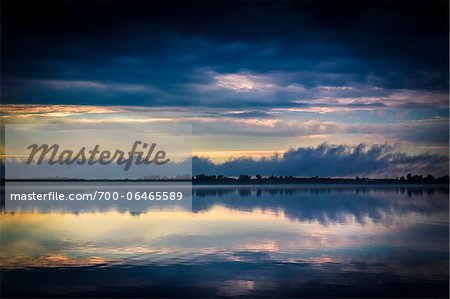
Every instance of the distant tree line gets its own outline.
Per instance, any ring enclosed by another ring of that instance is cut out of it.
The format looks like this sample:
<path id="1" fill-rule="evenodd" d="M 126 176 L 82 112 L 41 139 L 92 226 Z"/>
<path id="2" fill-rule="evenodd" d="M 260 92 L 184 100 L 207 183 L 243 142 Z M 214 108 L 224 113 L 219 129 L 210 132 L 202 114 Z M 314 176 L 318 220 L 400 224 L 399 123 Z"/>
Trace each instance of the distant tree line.
<path id="1" fill-rule="evenodd" d="M 53 177 L 34 179 L 8 179 L 8 181 L 146 181 L 161 182 L 174 181 L 187 182 L 192 180 L 192 184 L 328 184 L 346 184 L 413 184 L 449 184 L 449 176 L 435 177 L 429 174 L 425 176 L 408 174 L 404 177 L 396 178 L 385 178 L 385 179 L 361 177 L 349 178 L 340 178 L 318 177 L 319 176 L 309 177 L 279 176 L 270 175 L 264 177 L 258 174 L 254 176 L 243 174 L 237 177 L 229 177 L 222 175 L 210 175 L 200 174 L 192 177 L 187 174 L 173 177 L 161 176 L 146 176 L 142 178 L 132 179 L 86 179 L 63 177 Z M 6 181 L 5 178 L 0 178 L 1 186 Z"/>
<path id="2" fill-rule="evenodd" d="M 331 183 L 370 184 L 449 184 L 449 176 L 435 177 L 429 174 L 425 176 L 408 174 L 404 177 L 396 178 L 384 178 L 386 179 L 360 177 L 350 178 L 339 178 L 317 177 L 319 176 L 311 177 L 277 176 L 268 176 L 264 177 L 258 174 L 253 176 L 242 174 L 238 177 L 229 177 L 222 175 L 210 175 L 200 174 L 192 177 L 193 184 L 322 184 Z"/>

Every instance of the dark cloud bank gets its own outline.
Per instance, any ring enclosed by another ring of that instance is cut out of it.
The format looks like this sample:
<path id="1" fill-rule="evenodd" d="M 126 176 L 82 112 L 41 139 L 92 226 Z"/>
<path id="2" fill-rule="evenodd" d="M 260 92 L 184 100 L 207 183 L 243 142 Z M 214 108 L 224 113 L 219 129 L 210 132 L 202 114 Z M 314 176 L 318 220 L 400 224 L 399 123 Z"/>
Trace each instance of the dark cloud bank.
<path id="1" fill-rule="evenodd" d="M 240 106 L 259 106 L 239 95 L 222 95 L 200 92 L 194 87 L 214 81 L 207 73 L 212 71 L 218 74 L 237 73 L 244 71 L 256 74 L 266 74 L 276 71 L 285 75 L 295 71 L 294 78 L 281 78 L 281 86 L 299 82 L 308 89 L 322 85 L 337 86 L 362 84 L 390 89 L 448 90 L 448 1 L 410 2 L 335 1 L 158 1 L 107 2 L 99 1 L 5 1 L 2 5 L 2 100 L 9 103 L 19 103 L 174 106 L 233 106 L 229 98 L 238 97 Z M 270 102 L 270 106 L 285 106 L 292 98 L 279 95 Z"/>
<path id="2" fill-rule="evenodd" d="M 360 144 L 353 147 L 341 145 L 330 145 L 325 143 L 315 147 L 303 147 L 289 150 L 282 155 L 256 160 L 249 158 L 241 158 L 230 160 L 221 164 L 216 164 L 207 159 L 194 157 L 192 163 L 194 175 L 203 174 L 219 174 L 233 176 L 244 174 L 309 176 L 334 177 L 343 177 L 361 175 L 376 177 L 388 177 L 405 176 L 410 172 L 440 176 L 448 174 L 448 158 L 442 155 L 432 154 L 427 153 L 423 154 L 412 155 L 396 150 L 395 146 L 387 145 L 370 145 Z"/>

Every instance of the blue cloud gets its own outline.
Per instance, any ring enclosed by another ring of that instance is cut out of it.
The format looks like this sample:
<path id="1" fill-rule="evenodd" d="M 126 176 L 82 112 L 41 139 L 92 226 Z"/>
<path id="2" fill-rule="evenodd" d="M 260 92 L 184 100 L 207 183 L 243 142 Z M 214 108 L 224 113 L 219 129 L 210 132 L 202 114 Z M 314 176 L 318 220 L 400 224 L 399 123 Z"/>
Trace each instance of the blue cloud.
<path id="1" fill-rule="evenodd" d="M 4 18 L 2 52 L 3 102 L 19 103 L 129 105 L 204 106 L 237 105 L 250 108 L 258 105 L 245 96 L 224 91 L 203 94 L 191 86 L 211 83 L 211 78 L 202 75 L 202 70 L 211 70 L 219 74 L 239 73 L 243 71 L 258 74 L 282 73 L 291 75 L 280 78 L 279 85 L 284 86 L 293 83 L 300 83 L 309 90 L 319 86 L 365 85 L 382 87 L 387 90 L 395 89 L 448 90 L 448 37 L 446 7 L 420 5 L 400 7 L 388 6 L 374 7 L 368 4 L 355 7 L 342 4 L 331 4 L 324 17 L 324 7 L 311 4 L 294 4 L 264 5 L 260 3 L 204 5 L 198 7 L 195 3 L 173 6 L 158 2 L 108 8 L 108 14 L 103 13 L 104 7 L 93 5 L 87 10 L 75 3 L 54 7 L 50 10 L 44 5 L 29 4 L 16 6 L 12 1 L 5 4 L 8 11 Z M 75 88 L 63 90 L 41 84 L 36 84 L 36 80 L 86 81 L 114 85 L 144 85 L 160 91 L 155 93 L 137 92 L 100 93 L 96 88 Z M 270 106 L 282 106 L 296 98 L 295 94 L 279 92 L 271 96 Z"/>
<path id="2" fill-rule="evenodd" d="M 369 146 L 362 144 L 353 147 L 341 145 L 329 145 L 324 143 L 316 147 L 303 147 L 289 150 L 279 157 L 276 156 L 259 160 L 244 158 L 233 159 L 218 165 L 207 159 L 194 157 L 192 161 L 193 174 L 221 174 L 231 176 L 236 176 L 242 174 L 281 175 L 335 177 L 361 176 L 384 177 L 404 176 L 408 173 L 414 173 L 431 174 L 439 176 L 448 174 L 448 158 L 442 155 L 424 153 L 426 154 L 411 155 L 397 150 L 394 146 L 386 144 Z"/>

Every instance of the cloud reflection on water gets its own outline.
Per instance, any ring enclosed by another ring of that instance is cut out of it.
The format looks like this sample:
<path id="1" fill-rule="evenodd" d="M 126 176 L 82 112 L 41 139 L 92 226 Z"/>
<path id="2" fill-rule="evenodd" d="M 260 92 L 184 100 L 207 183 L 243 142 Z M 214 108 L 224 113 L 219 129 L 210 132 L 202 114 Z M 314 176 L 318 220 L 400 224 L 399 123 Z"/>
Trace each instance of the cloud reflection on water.
<path id="1" fill-rule="evenodd" d="M 400 281 L 407 283 L 422 281 L 437 285 L 440 291 L 448 279 L 448 188 L 388 188 L 332 187 L 309 188 L 241 187 L 230 186 L 222 188 L 202 187 L 193 190 L 193 211 L 152 211 L 137 214 L 117 211 L 84 213 L 3 213 L 1 218 L 2 232 L 2 266 L 11 292 L 17 295 L 16 280 L 41 271 L 57 271 L 65 269 L 62 275 L 71 275 L 83 293 L 94 287 L 94 295 L 103 284 L 96 279 L 85 281 L 83 269 L 96 269 L 130 291 L 130 297 L 135 295 L 133 288 L 156 288 L 167 293 L 165 277 L 178 277 L 179 281 L 173 284 L 174 291 L 187 287 L 195 289 L 196 294 L 245 295 L 257 295 L 266 290 L 289 296 L 281 291 L 280 285 L 308 289 L 308 283 L 323 284 L 335 291 L 330 279 L 339 285 L 354 281 L 357 286 L 371 286 L 370 279 L 375 278 L 384 283 Z M 158 277 L 158 281 L 151 282 L 141 275 Z M 134 279 L 121 279 L 118 273 L 126 274 Z M 43 284 L 54 290 L 48 279 Z M 36 291 L 42 286 L 32 286 Z M 191 275 L 187 280 L 180 279 Z M 24 272 L 20 269 L 33 270 Z"/>

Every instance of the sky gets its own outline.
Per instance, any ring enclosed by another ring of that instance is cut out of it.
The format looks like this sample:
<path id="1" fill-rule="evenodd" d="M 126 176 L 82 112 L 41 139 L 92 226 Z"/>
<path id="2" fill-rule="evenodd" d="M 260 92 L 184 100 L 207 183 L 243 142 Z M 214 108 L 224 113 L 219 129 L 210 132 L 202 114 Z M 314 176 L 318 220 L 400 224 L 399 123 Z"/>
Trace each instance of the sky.
<path id="1" fill-rule="evenodd" d="M 192 124 L 193 139 L 193 172 L 235 175 L 248 171 L 265 175 L 346 176 L 363 175 L 381 177 L 399 176 L 414 173 L 448 175 L 449 100 L 448 51 L 448 3 L 444 1 L 388 2 L 292 1 L 271 2 L 267 1 L 200 1 L 64 2 L 2 1 L 1 87 L 2 117 L 5 123 L 37 122 L 58 123 L 169 123 Z"/>

